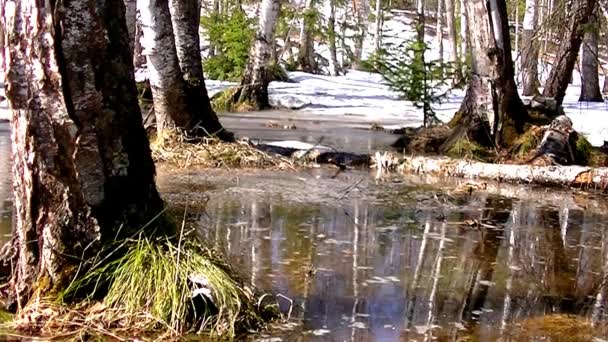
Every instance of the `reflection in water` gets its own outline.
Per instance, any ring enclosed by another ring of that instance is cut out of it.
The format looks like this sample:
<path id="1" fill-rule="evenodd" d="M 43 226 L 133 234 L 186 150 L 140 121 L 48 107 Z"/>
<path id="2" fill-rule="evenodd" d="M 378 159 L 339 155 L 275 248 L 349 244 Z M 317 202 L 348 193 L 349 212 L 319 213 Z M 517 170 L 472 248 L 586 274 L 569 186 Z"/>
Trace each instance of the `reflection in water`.
<path id="1" fill-rule="evenodd" d="M 552 335 L 537 329 L 531 332 L 523 328 L 528 318 L 563 313 L 580 315 L 600 326 L 606 317 L 607 285 L 602 281 L 608 262 L 606 217 L 597 213 L 585 213 L 578 209 L 544 207 L 528 201 L 489 196 L 471 196 L 445 199 L 419 194 L 398 201 L 371 204 L 357 197 L 343 208 L 320 205 L 291 204 L 279 198 L 266 198 L 257 200 L 215 199 L 200 220 L 201 234 L 225 251 L 235 265 L 263 290 L 282 294 L 294 300 L 292 319 L 300 323 L 310 339 L 319 334 L 333 340 L 454 340 L 467 336 L 488 340 L 504 337 L 524 338 L 530 334 Z M 290 306 L 284 301 L 281 308 L 287 311 Z"/>

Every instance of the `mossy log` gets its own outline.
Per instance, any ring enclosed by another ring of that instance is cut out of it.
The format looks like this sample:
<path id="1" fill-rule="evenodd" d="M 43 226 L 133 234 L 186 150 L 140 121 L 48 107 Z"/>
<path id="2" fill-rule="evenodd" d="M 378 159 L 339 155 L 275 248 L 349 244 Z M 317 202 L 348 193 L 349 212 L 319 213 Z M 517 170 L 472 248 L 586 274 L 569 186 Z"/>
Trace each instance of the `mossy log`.
<path id="1" fill-rule="evenodd" d="M 608 167 L 600 167 L 596 168 L 580 166 L 545 166 L 502 164 L 494 164 L 441 157 L 410 157 L 399 161 L 396 166 L 397 171 L 403 173 L 422 173 L 435 174 L 474 179 L 485 179 L 510 182 L 557 186 L 568 186 L 583 187 L 589 189 L 598 189 L 604 191 L 608 190 Z M 375 163 L 379 165 L 386 165 L 386 163 Z"/>

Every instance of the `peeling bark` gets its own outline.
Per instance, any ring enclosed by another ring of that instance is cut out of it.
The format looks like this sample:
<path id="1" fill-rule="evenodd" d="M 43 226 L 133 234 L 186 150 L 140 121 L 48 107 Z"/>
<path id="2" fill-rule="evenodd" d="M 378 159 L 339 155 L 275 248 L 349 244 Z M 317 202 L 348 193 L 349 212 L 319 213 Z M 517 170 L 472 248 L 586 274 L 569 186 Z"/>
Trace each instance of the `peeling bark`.
<path id="1" fill-rule="evenodd" d="M 63 2 L 61 11 L 51 2 L 22 0 L 6 2 L 5 20 L 9 31 L 8 95 L 12 118 L 15 229 L 14 234 L 15 264 L 11 284 L 14 300 L 24 305 L 34 293 L 41 296 L 61 289 L 73 276 L 80 263 L 95 254 L 106 241 L 115 239 L 122 224 L 121 236 L 130 234 L 161 211 L 163 206 L 154 183 L 155 171 L 138 103 L 123 0 L 108 0 L 101 4 L 93 0 Z"/>
<path id="2" fill-rule="evenodd" d="M 590 189 L 596 189 L 604 191 L 608 189 L 608 167 L 597 168 L 578 166 L 541 166 L 486 163 L 441 157 L 421 157 L 404 158 L 397 167 L 398 172 L 405 173 L 416 173 L 457 177 L 472 179 L 485 179 L 516 183 L 525 183 L 555 186 L 569 186 L 584 187 Z"/>
<path id="3" fill-rule="evenodd" d="M 275 28 L 280 9 L 280 0 L 263 0 L 261 4 L 259 21 L 254 42 L 250 50 L 248 64 L 239 86 L 233 97 L 234 103 L 247 103 L 254 109 L 262 109 L 270 107 L 268 96 L 268 87 L 270 80 L 269 74 L 270 50 L 271 43 L 274 39 Z"/>
<path id="4" fill-rule="evenodd" d="M 580 28 L 587 23 L 594 9 L 597 0 L 577 0 L 572 4 L 572 8 L 569 12 L 570 16 L 566 31 L 562 38 L 557 56 L 545 85 L 543 92 L 543 96 L 548 97 L 554 97 L 560 106 L 563 101 L 564 97 L 572 76 L 573 69 L 575 66 L 578 54 L 583 38 L 583 32 Z"/>

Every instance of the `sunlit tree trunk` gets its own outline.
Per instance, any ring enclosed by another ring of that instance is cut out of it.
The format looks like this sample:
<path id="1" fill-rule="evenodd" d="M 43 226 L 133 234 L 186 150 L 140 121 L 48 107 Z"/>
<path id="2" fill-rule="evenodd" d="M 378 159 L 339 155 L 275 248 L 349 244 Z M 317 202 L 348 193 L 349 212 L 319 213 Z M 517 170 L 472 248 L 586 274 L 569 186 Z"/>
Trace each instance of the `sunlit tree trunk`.
<path id="1" fill-rule="evenodd" d="M 375 23 L 375 27 L 374 42 L 375 52 L 379 54 L 382 44 L 382 29 L 384 21 L 383 18 L 382 0 L 376 0 L 375 5 L 375 16 L 376 14 Z"/>
<path id="2" fill-rule="evenodd" d="M 102 2 L 91 0 L 61 2 L 61 10 L 51 1 L 20 0 L 6 2 L 6 19 L 9 35 L 8 96 L 12 113 L 13 167 L 14 187 L 14 266 L 11 285 L 14 303 L 25 304 L 33 295 L 42 296 L 62 290 L 73 277 L 80 264 L 86 269 L 89 258 L 93 257 L 104 243 L 115 238 L 121 226 L 120 236 L 132 233 L 160 211 L 163 205 L 156 189 L 154 179 L 155 171 L 138 103 L 123 0 L 109 0 Z"/>
<path id="3" fill-rule="evenodd" d="M 200 136 L 207 135 L 216 135 L 231 140 L 224 131 L 213 109 L 206 89 L 202 65 L 199 34 L 200 16 L 200 6 L 198 0 L 170 0 L 170 10 L 173 29 L 175 36 L 175 45 L 178 61 L 185 87 L 187 109 L 194 125 L 190 132 Z"/>
<path id="4" fill-rule="evenodd" d="M 526 0 L 526 7 L 524 16 L 522 38 L 523 45 L 522 54 L 522 60 L 521 64 L 523 80 L 523 91 L 522 95 L 527 96 L 531 96 L 539 94 L 538 88 L 539 84 L 538 77 L 538 61 L 539 55 L 538 51 L 539 47 L 538 43 L 534 37 L 536 30 L 538 20 L 537 15 L 537 4 L 538 0 Z"/>
<path id="5" fill-rule="evenodd" d="M 598 67 L 598 54 L 599 24 L 597 11 L 594 12 L 589 19 L 589 23 L 586 27 L 582 44 L 580 60 L 581 60 L 581 93 L 578 101 L 603 102 L 603 97 L 600 90 Z"/>
<path id="6" fill-rule="evenodd" d="M 572 5 L 566 31 L 562 38 L 557 55 L 557 56 L 545 85 L 543 92 L 543 96 L 555 98 L 560 105 L 562 103 L 567 89 L 570 82 L 582 41 L 584 32 L 581 28 L 588 23 L 589 19 L 593 12 L 596 2 L 595 0 L 575 0 Z"/>
<path id="7" fill-rule="evenodd" d="M 466 66 L 468 57 L 471 53 L 471 39 L 470 41 L 471 27 L 469 21 L 469 15 L 467 12 L 467 0 L 460 0 L 460 50 L 460 56 L 462 64 L 462 68 Z M 473 28 L 474 33 L 475 28 Z"/>
<path id="8" fill-rule="evenodd" d="M 5 50 L 6 46 L 5 39 L 5 26 L 3 18 L 4 18 L 5 2 L 7 0 L 0 0 L 0 69 L 5 70 L 6 70 L 6 57 Z"/>
<path id="9" fill-rule="evenodd" d="M 258 25 L 254 42 L 250 50 L 249 58 L 245 72 L 239 86 L 234 96 L 234 101 L 238 103 L 248 103 L 253 109 L 261 109 L 270 107 L 268 98 L 269 72 L 270 52 L 271 42 L 274 38 L 275 27 L 280 9 L 280 0 L 263 0 L 261 5 Z"/>
<path id="10" fill-rule="evenodd" d="M 336 31 L 335 27 L 336 21 L 336 4 L 335 0 L 325 0 L 325 16 L 327 31 L 327 35 L 329 52 L 330 56 L 329 61 L 329 69 L 330 75 L 335 76 L 339 75 L 341 69 L 337 59 L 336 36 Z"/>
<path id="11" fill-rule="evenodd" d="M 523 132 L 523 126 L 527 118 L 527 112 L 518 94 L 514 79 L 514 72 L 506 8 L 505 2 L 495 0 L 487 1 L 481 0 L 470 0 L 466 2 L 469 21 L 471 36 L 472 59 L 471 64 L 472 72 L 467 91 L 460 109 L 462 118 L 443 148 L 447 150 L 460 139 L 465 138 L 485 146 L 498 146 L 507 147 L 514 143 L 515 138 Z"/>
<path id="12" fill-rule="evenodd" d="M 142 28 L 144 36 L 144 47 L 147 60 L 147 66 L 153 98 L 157 129 L 158 132 L 179 128 L 192 129 L 196 123 L 187 112 L 185 85 L 182 77 L 178 60 L 170 14 L 168 0 L 137 0 L 137 6 L 141 16 Z"/>
<path id="13" fill-rule="evenodd" d="M 456 79 L 460 78 L 459 74 L 461 70 L 459 54 L 458 53 L 458 38 L 456 30 L 455 19 L 455 0 L 445 0 L 446 14 L 446 20 L 448 35 L 449 46 L 450 56 L 450 62 L 454 65 L 456 73 Z"/>
<path id="14" fill-rule="evenodd" d="M 300 69 L 306 72 L 316 72 L 317 68 L 314 56 L 314 44 L 313 29 L 315 24 L 312 19 L 315 16 L 314 11 L 316 11 L 315 7 L 316 1 L 314 0 L 306 0 L 306 9 L 302 21 L 300 36 L 300 44 L 298 54 L 298 62 Z"/>
<path id="15" fill-rule="evenodd" d="M 424 42 L 425 34 L 426 19 L 425 16 L 425 0 L 417 0 L 416 12 L 417 16 L 416 29 L 417 40 L 420 42 Z"/>
<path id="16" fill-rule="evenodd" d="M 363 50 L 364 41 L 367 34 L 367 28 L 369 13 L 369 9 L 370 5 L 369 0 L 352 0 L 353 5 L 356 18 L 357 31 L 355 35 L 354 50 L 353 54 L 352 69 L 359 69 L 361 65 Z"/>
<path id="17" fill-rule="evenodd" d="M 443 32 L 444 13 L 443 5 L 445 0 L 437 0 L 437 5 L 436 28 L 436 35 L 438 47 L 439 61 L 443 61 L 444 57 Z"/>

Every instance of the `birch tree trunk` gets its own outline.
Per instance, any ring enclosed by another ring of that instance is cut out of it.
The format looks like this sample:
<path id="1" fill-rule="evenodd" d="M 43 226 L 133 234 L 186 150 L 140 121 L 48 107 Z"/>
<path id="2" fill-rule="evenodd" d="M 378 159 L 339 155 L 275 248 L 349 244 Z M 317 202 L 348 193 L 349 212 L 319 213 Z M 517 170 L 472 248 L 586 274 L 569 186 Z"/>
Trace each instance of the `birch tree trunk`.
<path id="1" fill-rule="evenodd" d="M 302 71 L 311 73 L 315 72 L 317 68 L 314 56 L 314 39 L 312 31 L 315 23 L 313 22 L 315 7 L 315 0 L 306 0 L 306 9 L 303 16 L 301 28 L 299 49 L 298 54 L 298 63 Z"/>
<path id="2" fill-rule="evenodd" d="M 199 34 L 200 16 L 200 6 L 198 0 L 170 0 L 170 10 L 178 62 L 185 87 L 187 109 L 191 117 L 190 121 L 194 123 L 190 133 L 197 136 L 216 135 L 226 140 L 231 140 L 230 134 L 224 131 L 211 105 L 205 83 L 202 65 Z"/>
<path id="3" fill-rule="evenodd" d="M 539 87 L 538 74 L 539 45 L 534 38 L 538 21 L 537 12 L 537 4 L 538 0 L 526 0 L 526 7 L 524 16 L 522 38 L 523 43 L 522 54 L 522 63 L 521 61 L 523 84 L 523 91 L 522 95 L 527 96 L 539 95 L 538 85 Z"/>
<path id="4" fill-rule="evenodd" d="M 137 6 L 140 11 L 144 38 L 143 44 L 147 61 L 147 66 L 152 93 L 156 118 L 157 132 L 179 128 L 192 129 L 196 123 L 192 119 L 187 110 L 185 86 L 178 60 L 169 7 L 168 0 L 137 0 Z"/>
<path id="5" fill-rule="evenodd" d="M 116 237 L 121 226 L 119 238 L 133 233 L 132 227 L 138 228 L 162 210 L 163 205 L 155 186 L 154 177 L 155 171 L 138 103 L 123 0 L 107 0 L 103 2 L 92 0 L 70 1 L 59 4 L 30 0 L 6 1 L 6 19 L 9 35 L 8 95 L 12 116 L 14 195 L 14 266 L 11 283 L 12 304 L 24 305 L 31 298 L 61 291 L 71 280 L 80 264 L 83 269 L 103 244 Z"/>
<path id="6" fill-rule="evenodd" d="M 458 52 L 458 41 L 455 22 L 455 5 L 454 0 L 445 0 L 446 14 L 446 21 L 448 33 L 449 46 L 450 56 L 450 62 L 454 65 L 456 72 L 456 76 L 458 82 L 461 77 L 458 75 L 462 69 Z"/>
<path id="7" fill-rule="evenodd" d="M 250 50 L 248 63 L 245 72 L 238 88 L 233 97 L 233 102 L 238 103 L 247 103 L 254 109 L 262 109 L 270 107 L 268 97 L 269 73 L 268 69 L 271 55 L 270 48 L 272 40 L 274 40 L 274 34 L 280 8 L 280 0 L 262 0 L 258 25 L 254 42 Z"/>
<path id="8" fill-rule="evenodd" d="M 514 79 L 514 72 L 507 16 L 506 5 L 503 1 L 493 0 L 487 2 L 483 0 L 468 0 L 466 4 L 466 11 L 469 15 L 470 32 L 476 32 L 471 37 L 472 60 L 471 64 L 472 72 L 467 91 L 459 112 L 463 116 L 452 135 L 441 149 L 447 150 L 461 139 L 465 137 L 483 146 L 492 146 L 507 147 L 514 143 L 516 137 L 523 132 L 524 124 L 527 119 L 527 112 L 518 94 Z"/>
<path id="9" fill-rule="evenodd" d="M 444 11 L 443 7 L 444 1 L 442 0 L 437 0 L 437 6 L 436 29 L 436 34 L 438 49 L 439 60 L 444 61 L 443 29 L 444 21 Z"/>
<path id="10" fill-rule="evenodd" d="M 369 13 L 369 0 L 353 0 L 354 11 L 356 18 L 357 31 L 355 38 L 355 43 L 353 55 L 352 68 L 356 70 L 360 68 L 360 66 L 362 59 L 364 41 L 367 34 L 367 28 Z"/>
<path id="11" fill-rule="evenodd" d="M 460 56 L 463 68 L 466 66 L 468 57 L 471 53 L 471 48 L 470 29 L 469 16 L 467 12 L 466 0 L 460 0 Z M 474 26 L 473 29 L 474 32 Z"/>
<path id="12" fill-rule="evenodd" d="M 5 50 L 6 46 L 5 37 L 5 27 L 4 18 L 5 4 L 5 0 L 0 0 L 0 69 L 5 70 L 6 70 L 6 55 Z"/>
<path id="13" fill-rule="evenodd" d="M 325 16 L 327 31 L 329 52 L 330 56 L 329 61 L 329 72 L 331 76 L 336 76 L 340 74 L 341 69 L 337 59 L 336 36 L 335 24 L 336 22 L 336 0 L 325 0 Z"/>
<path id="14" fill-rule="evenodd" d="M 588 25 L 586 25 L 584 36 L 582 44 L 580 60 L 581 60 L 581 93 L 578 101 L 603 102 L 603 97 L 600 89 L 598 69 L 598 53 L 599 23 L 597 10 L 590 16 Z"/>
<path id="15" fill-rule="evenodd" d="M 560 44 L 556 59 L 545 85 L 542 96 L 555 98 L 559 106 L 562 103 L 575 66 L 578 54 L 583 38 L 583 32 L 582 27 L 587 24 L 596 4 L 596 0 L 576 0 L 572 5 L 568 26 Z"/>
<path id="16" fill-rule="evenodd" d="M 374 39 L 375 53 L 377 54 L 380 52 L 382 44 L 382 33 L 383 21 L 384 23 L 383 17 L 382 0 L 376 0 L 375 7 L 376 8 L 375 13 L 376 16 L 375 21 L 375 32 Z"/>

